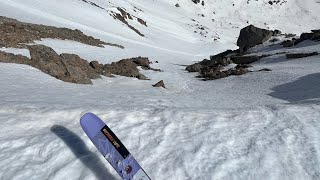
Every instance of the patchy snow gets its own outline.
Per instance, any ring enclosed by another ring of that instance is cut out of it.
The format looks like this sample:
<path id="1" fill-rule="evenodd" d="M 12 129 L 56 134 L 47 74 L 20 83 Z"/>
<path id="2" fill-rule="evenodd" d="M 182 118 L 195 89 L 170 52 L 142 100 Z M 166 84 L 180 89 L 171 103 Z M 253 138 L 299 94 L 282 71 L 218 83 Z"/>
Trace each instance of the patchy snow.
<path id="1" fill-rule="evenodd" d="M 269 67 L 272 72 L 254 72 L 241 76 L 233 76 L 213 81 L 204 81 L 194 78 L 197 73 L 186 73 L 185 66 L 224 50 L 236 48 L 235 43 L 241 27 L 247 26 L 247 21 L 261 27 L 277 28 L 284 32 L 299 33 L 316 29 L 320 21 L 318 14 L 320 4 L 312 0 L 300 1 L 294 0 L 282 5 L 270 6 L 266 0 L 258 1 L 214 1 L 206 2 L 205 8 L 186 0 L 173 1 L 165 0 L 154 1 L 138 0 L 117 1 L 91 0 L 106 10 L 101 9 L 78 0 L 1 0 L 0 5 L 0 15 L 11 17 L 24 21 L 62 27 L 77 28 L 88 34 L 105 41 L 123 45 L 125 49 L 107 46 L 102 48 L 85 45 L 77 42 L 49 39 L 43 39 L 35 43 L 50 46 L 59 53 L 74 53 L 88 60 L 97 60 L 102 63 L 107 63 L 124 58 L 139 56 L 148 56 L 154 63 L 151 67 L 163 69 L 165 72 L 141 71 L 152 80 L 146 81 L 123 77 L 95 79 L 92 85 L 80 85 L 62 82 L 30 66 L 0 63 L 0 121 L 2 125 L 0 131 L 0 179 L 119 179 L 118 175 L 99 153 L 81 129 L 79 122 L 80 116 L 89 111 L 93 112 L 100 116 L 119 137 L 152 179 L 320 179 L 320 174 L 320 120 L 320 66 L 319 55 L 301 59 L 287 60 L 284 54 L 271 56 L 254 63 L 253 71 Z M 148 27 L 133 24 L 147 37 L 141 37 L 118 21 L 109 16 L 107 10 L 113 10 L 118 6 L 123 7 L 136 16 L 146 20 Z M 319 43 L 305 41 L 296 47 L 278 49 L 279 45 L 258 47 L 252 51 L 256 53 L 303 52 L 319 51 Z M 210 28 L 206 38 L 194 32 L 196 22 Z M 167 89 L 151 87 L 160 80 L 164 80 Z M 15 52 L 19 54 L 28 55 L 27 51 L 6 49 L 7 52 Z M 214 37 L 220 36 L 220 40 L 214 41 Z M 180 9 L 174 6 L 179 1 Z"/>

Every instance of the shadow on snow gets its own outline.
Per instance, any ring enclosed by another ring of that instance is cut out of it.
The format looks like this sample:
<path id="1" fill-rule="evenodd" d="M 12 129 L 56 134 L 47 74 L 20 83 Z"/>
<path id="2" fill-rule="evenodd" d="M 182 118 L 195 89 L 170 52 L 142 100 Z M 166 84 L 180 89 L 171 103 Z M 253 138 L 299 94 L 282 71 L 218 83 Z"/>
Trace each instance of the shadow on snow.
<path id="1" fill-rule="evenodd" d="M 285 84 L 280 85 L 273 88 L 271 89 L 275 92 L 269 93 L 270 96 L 280 99 L 285 100 L 291 103 L 296 104 L 318 103 L 320 102 L 320 73 L 314 73 L 316 74 L 311 74 L 300 78 L 295 81 Z"/>

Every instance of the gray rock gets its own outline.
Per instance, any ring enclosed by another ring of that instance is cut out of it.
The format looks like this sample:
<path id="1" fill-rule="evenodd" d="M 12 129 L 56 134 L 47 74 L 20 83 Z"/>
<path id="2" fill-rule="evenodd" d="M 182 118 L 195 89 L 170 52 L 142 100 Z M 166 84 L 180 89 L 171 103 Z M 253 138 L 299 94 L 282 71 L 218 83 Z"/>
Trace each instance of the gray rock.
<path id="1" fill-rule="evenodd" d="M 162 80 L 157 83 L 151 86 L 156 87 L 161 87 L 166 88 L 163 80 Z"/>
<path id="2" fill-rule="evenodd" d="M 268 68 L 264 68 L 259 70 L 257 70 L 261 72 L 262 71 L 272 71 L 272 70 Z"/>
<path id="3" fill-rule="evenodd" d="M 298 53 L 290 54 L 286 54 L 287 59 L 291 59 L 304 58 L 306 57 L 319 55 L 319 53 L 318 52 L 314 52 L 312 53 Z"/>

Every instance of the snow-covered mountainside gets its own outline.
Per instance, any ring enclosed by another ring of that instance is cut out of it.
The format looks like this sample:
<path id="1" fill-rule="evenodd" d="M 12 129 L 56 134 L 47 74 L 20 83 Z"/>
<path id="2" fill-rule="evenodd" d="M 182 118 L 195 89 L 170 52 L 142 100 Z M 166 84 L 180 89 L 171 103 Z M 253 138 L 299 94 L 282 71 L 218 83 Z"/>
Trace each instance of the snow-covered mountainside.
<path id="1" fill-rule="evenodd" d="M 75 84 L 63 82 L 28 65 L 5 63 L 0 63 L 0 179 L 119 179 L 118 175 L 99 153 L 81 129 L 79 122 L 81 115 L 90 111 L 100 116 L 114 131 L 152 179 L 314 179 L 320 179 L 320 100 L 320 55 L 297 59 L 287 59 L 284 53 L 301 53 L 320 52 L 320 42 L 304 41 L 293 47 L 285 48 L 274 42 L 268 42 L 253 48 L 250 52 L 259 55 L 271 55 L 253 63 L 252 71 L 268 67 L 272 72 L 257 72 L 210 81 L 204 81 L 194 78 L 197 74 L 184 71 L 186 66 L 228 49 L 235 49 L 240 30 L 250 24 L 267 29 L 278 29 L 285 33 L 299 34 L 320 28 L 320 4 L 318 0 L 280 0 L 276 1 L 260 0 L 213 0 L 196 3 L 190 0 L 0 0 L 0 15 L 25 22 L 80 30 L 85 34 L 109 43 L 120 45 L 125 48 L 110 46 L 99 47 L 68 40 L 46 38 L 34 42 L 51 47 L 58 53 L 73 53 L 89 61 L 95 60 L 105 64 L 127 58 L 142 56 L 147 57 L 153 62 L 152 67 L 160 69 L 164 72 L 139 70 L 151 80 L 144 81 L 133 78 L 118 76 L 114 78 L 104 77 L 94 80 L 92 85 Z M 29 50 L 6 47 L 0 50 L 30 57 Z M 167 88 L 155 88 L 151 86 L 163 79 Z M 280 36 L 280 40 L 286 37 Z"/>

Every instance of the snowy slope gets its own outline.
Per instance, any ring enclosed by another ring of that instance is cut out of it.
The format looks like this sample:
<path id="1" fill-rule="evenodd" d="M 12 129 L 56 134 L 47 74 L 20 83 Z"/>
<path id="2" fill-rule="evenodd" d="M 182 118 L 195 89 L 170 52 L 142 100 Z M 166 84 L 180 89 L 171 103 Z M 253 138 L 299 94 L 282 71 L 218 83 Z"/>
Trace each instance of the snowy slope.
<path id="1" fill-rule="evenodd" d="M 0 15 L 28 22 L 79 29 L 87 34 L 106 41 L 123 45 L 125 49 L 110 47 L 100 48 L 69 41 L 46 39 L 35 43 L 48 45 L 59 53 L 66 52 L 75 53 L 88 60 L 97 60 L 103 63 L 108 63 L 123 58 L 137 56 L 147 56 L 153 61 L 160 61 L 151 67 L 163 69 L 164 72 L 141 71 L 152 80 L 144 81 L 124 77 L 106 78 L 93 81 L 93 85 L 79 85 L 62 82 L 30 66 L 0 63 L 0 121 L 2 125 L 0 132 L 0 179 L 119 179 L 116 173 L 95 148 L 83 132 L 79 124 L 79 118 L 86 112 L 91 111 L 98 114 L 112 128 L 150 176 L 154 179 L 320 179 L 319 143 L 320 135 L 320 92 L 320 67 L 319 56 L 287 61 L 283 55 L 272 56 L 255 63 L 253 69 L 272 68 L 273 72 L 259 72 L 207 82 L 199 81 L 193 73 L 186 73 L 183 65 L 192 63 L 224 50 L 236 48 L 235 43 L 241 28 L 247 25 L 247 21 L 263 28 L 276 28 L 289 33 L 299 33 L 318 28 L 320 20 L 318 13 L 320 4 L 313 0 L 300 1 L 296 0 L 289 1 L 282 5 L 278 4 L 269 5 L 267 0 L 250 1 L 238 0 L 212 1 L 206 2 L 205 6 L 197 5 L 188 0 L 173 1 L 169 0 L 131 0 L 121 1 L 90 0 L 104 9 L 102 9 L 79 0 L 0 0 Z M 147 21 L 148 28 L 134 21 L 130 22 L 146 36 L 142 37 L 109 15 L 108 10 L 117 11 L 117 7 L 123 7 L 130 13 Z M 296 48 L 285 49 L 260 47 L 251 51 L 256 53 L 296 52 L 311 52 L 319 50 L 320 44 L 312 42 L 303 42 Z M 150 86 L 163 78 L 168 89 L 157 89 Z M 207 37 L 200 35 L 197 23 L 207 27 Z M 26 50 L 7 49 L 4 51 L 27 54 Z M 180 4 L 180 8 L 175 7 L 176 2 Z"/>

